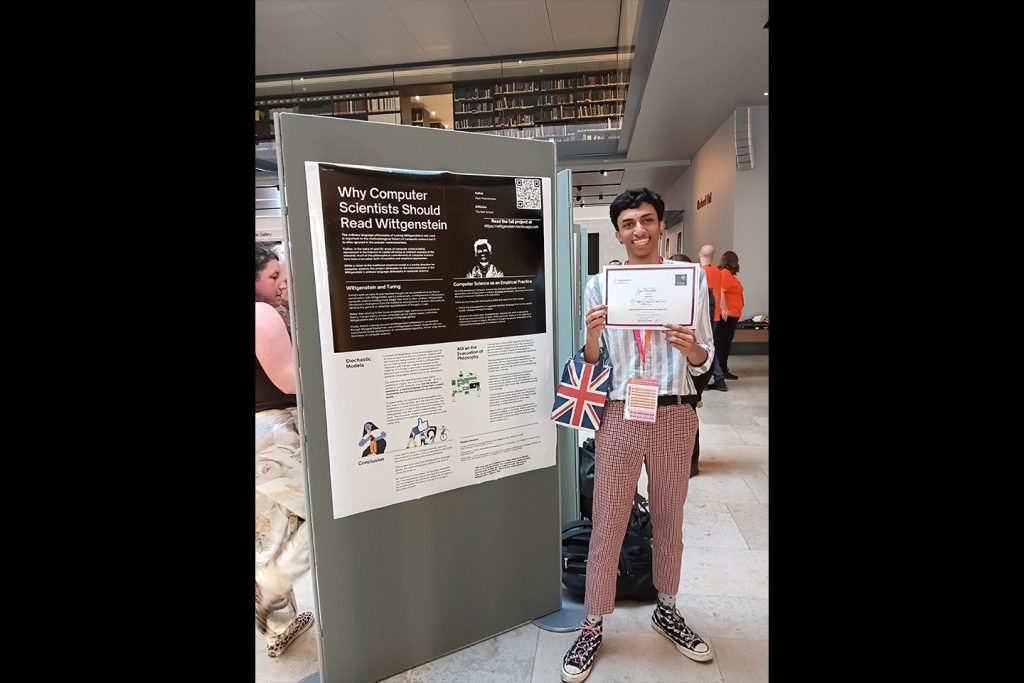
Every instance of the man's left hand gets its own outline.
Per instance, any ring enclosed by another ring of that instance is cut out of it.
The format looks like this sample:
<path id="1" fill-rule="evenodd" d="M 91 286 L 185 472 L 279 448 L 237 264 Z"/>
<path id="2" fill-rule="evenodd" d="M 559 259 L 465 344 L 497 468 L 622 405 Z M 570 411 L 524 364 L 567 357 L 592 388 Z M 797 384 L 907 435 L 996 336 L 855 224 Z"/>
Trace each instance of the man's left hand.
<path id="1" fill-rule="evenodd" d="M 667 341 L 687 358 L 692 365 L 701 365 L 706 357 L 706 352 L 702 347 L 697 344 L 694 332 L 692 328 L 676 324 L 665 324 L 666 334 Z M 700 362 L 695 362 L 694 357 L 700 358 Z"/>

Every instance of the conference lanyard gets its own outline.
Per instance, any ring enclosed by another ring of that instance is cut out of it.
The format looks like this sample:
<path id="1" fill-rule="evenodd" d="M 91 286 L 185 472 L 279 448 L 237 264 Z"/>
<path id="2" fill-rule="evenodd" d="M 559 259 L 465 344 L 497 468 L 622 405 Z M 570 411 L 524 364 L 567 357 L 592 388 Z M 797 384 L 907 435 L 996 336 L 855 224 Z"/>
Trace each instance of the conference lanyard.
<path id="1" fill-rule="evenodd" d="M 658 380 L 646 376 L 647 360 L 653 330 L 647 329 L 642 342 L 639 330 L 633 330 L 634 339 L 638 350 L 640 365 L 638 372 L 627 381 L 623 419 L 655 423 L 657 414 L 657 401 L 660 384 Z"/>

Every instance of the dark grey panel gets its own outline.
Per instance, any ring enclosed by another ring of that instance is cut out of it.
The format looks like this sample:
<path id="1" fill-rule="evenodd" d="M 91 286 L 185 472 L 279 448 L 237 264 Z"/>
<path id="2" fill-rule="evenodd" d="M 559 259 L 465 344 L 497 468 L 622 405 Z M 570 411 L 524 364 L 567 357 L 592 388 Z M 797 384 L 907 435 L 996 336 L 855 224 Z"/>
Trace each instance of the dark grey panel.
<path id="1" fill-rule="evenodd" d="M 769 355 L 769 342 L 734 342 L 730 350 L 730 355 Z"/>
<path id="2" fill-rule="evenodd" d="M 318 320 L 315 302 L 304 161 L 316 161 L 463 173 L 543 176 L 555 180 L 555 145 L 542 141 L 504 139 L 494 136 L 283 113 L 276 122 L 290 253 L 290 294 L 297 322 L 294 332 L 300 364 L 300 406 L 305 443 L 314 553 L 314 582 L 321 633 L 321 679 L 325 683 L 378 680 L 526 622 L 560 608 L 560 539 L 558 474 L 553 466 L 336 520 L 332 511 Z"/>
<path id="3" fill-rule="evenodd" d="M 580 270 L 578 255 L 573 250 L 571 190 L 572 186 L 572 171 L 566 170 L 558 173 L 555 192 L 557 209 L 554 242 L 555 253 L 553 273 L 554 283 L 553 293 L 555 340 L 555 352 L 553 360 L 553 383 L 559 382 L 562 368 L 566 359 L 574 355 L 580 334 L 574 293 L 577 288 L 574 284 Z M 580 515 L 578 449 L 576 429 L 559 428 L 556 433 L 561 502 L 561 524 L 578 519 Z"/>

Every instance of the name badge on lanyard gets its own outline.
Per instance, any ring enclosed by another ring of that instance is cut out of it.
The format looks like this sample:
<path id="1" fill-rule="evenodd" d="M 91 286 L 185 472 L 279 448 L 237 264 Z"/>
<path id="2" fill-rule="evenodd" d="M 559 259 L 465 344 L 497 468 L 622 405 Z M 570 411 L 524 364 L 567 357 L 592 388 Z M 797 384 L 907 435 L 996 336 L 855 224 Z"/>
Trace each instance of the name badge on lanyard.
<path id="1" fill-rule="evenodd" d="M 652 334 L 651 330 L 645 331 L 645 339 L 641 341 L 639 330 L 634 330 L 634 337 L 639 353 L 641 369 L 627 381 L 624 415 L 625 420 L 655 423 L 657 414 L 657 401 L 660 384 L 658 380 L 648 377 L 645 372 L 646 360 Z"/>

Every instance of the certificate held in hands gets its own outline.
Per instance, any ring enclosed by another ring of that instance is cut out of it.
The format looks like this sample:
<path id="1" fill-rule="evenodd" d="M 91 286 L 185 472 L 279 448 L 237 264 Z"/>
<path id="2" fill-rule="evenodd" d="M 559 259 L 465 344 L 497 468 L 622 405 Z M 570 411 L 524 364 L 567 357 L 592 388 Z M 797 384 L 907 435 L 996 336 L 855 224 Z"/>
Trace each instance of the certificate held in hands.
<path id="1" fill-rule="evenodd" d="M 606 324 L 610 328 L 660 329 L 667 323 L 694 325 L 695 301 L 697 278 L 697 264 L 662 264 L 658 265 L 606 266 L 604 272 L 605 284 Z"/>

